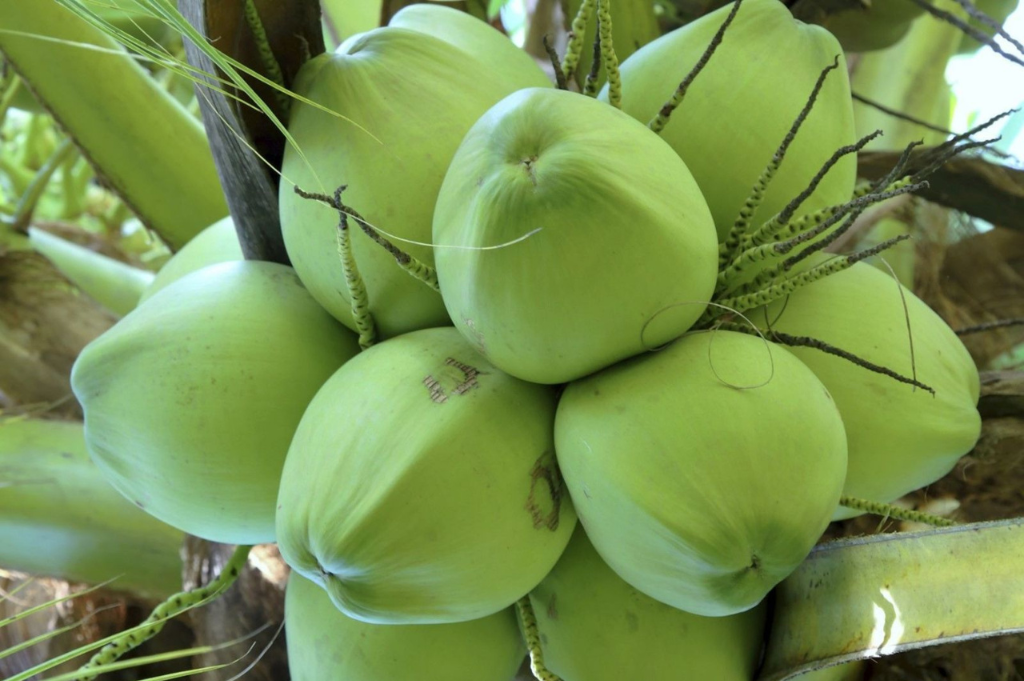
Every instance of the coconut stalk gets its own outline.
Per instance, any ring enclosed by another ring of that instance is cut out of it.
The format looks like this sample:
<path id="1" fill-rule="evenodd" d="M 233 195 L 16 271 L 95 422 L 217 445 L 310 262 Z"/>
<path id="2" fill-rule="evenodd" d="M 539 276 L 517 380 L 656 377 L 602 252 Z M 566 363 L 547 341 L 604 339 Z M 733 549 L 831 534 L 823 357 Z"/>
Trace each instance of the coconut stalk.
<path id="1" fill-rule="evenodd" d="M 264 111 L 241 107 L 225 93 L 198 82 L 196 92 L 220 181 L 246 257 L 288 264 L 288 258 L 281 233 L 277 201 L 278 171 L 286 142 L 284 135 Z M 245 18 L 246 3 L 242 0 L 211 2 L 204 0 L 179 0 L 179 10 L 190 23 L 228 56 L 273 80 L 266 58 L 268 48 L 280 71 L 281 85 L 287 87 L 307 58 L 324 52 L 324 43 L 320 20 L 320 6 L 316 0 L 258 1 L 253 3 L 265 31 L 264 42 L 256 37 Z M 250 84 L 280 122 L 286 122 L 286 113 L 274 90 L 249 78 Z M 207 74 L 218 74 L 214 60 L 194 43 L 186 42 L 186 54 L 190 63 Z M 261 58 L 261 43 L 265 49 Z"/>

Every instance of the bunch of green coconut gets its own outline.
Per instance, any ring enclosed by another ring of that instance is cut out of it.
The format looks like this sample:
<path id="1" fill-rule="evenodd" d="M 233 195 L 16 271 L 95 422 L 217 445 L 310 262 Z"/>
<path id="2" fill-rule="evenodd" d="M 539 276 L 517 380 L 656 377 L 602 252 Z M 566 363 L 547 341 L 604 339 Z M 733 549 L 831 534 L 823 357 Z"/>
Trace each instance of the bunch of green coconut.
<path id="1" fill-rule="evenodd" d="M 292 679 L 509 681 L 530 646 L 538 676 L 576 681 L 753 678 L 763 642 L 766 596 L 804 560 L 830 522 L 895 499 L 944 475 L 979 437 L 978 374 L 957 336 L 924 303 L 862 257 L 828 254 L 823 248 L 874 201 L 916 188 L 919 177 L 896 172 L 872 185 L 856 187 L 851 99 L 840 45 L 828 31 L 796 21 L 778 0 L 742 0 L 662 37 L 617 64 L 606 0 L 585 0 L 558 72 L 560 84 L 573 80 L 587 14 L 596 14 L 606 85 L 595 97 L 557 87 L 534 61 L 486 23 L 438 5 L 415 5 L 305 65 L 293 89 L 311 103 L 295 104 L 288 127 L 296 145 L 285 155 L 279 212 L 292 267 L 241 260 L 227 221 L 178 254 L 141 305 L 85 350 L 74 367 L 73 387 L 84 408 L 90 453 L 117 489 L 155 517 L 201 538 L 235 544 L 276 542 L 291 569 L 286 618 Z"/>

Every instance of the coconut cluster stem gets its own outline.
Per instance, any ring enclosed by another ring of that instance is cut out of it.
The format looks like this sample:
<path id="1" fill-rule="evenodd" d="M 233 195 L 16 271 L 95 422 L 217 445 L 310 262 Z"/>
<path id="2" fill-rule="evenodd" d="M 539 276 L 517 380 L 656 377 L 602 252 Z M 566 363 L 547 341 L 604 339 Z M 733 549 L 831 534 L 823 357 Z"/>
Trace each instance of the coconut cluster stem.
<path id="1" fill-rule="evenodd" d="M 369 310 L 369 302 L 366 287 L 357 266 L 352 249 L 347 214 L 343 211 L 339 211 L 339 224 L 337 230 L 337 246 L 350 296 L 351 309 L 353 317 L 359 336 L 358 342 L 363 350 L 367 349 L 376 343 L 376 330 L 374 320 Z"/>
<path id="2" fill-rule="evenodd" d="M 809 112 L 826 76 L 838 64 L 834 63 L 821 73 L 809 100 L 758 182 L 726 241 L 719 248 L 720 271 L 713 300 L 716 305 L 707 309 L 698 324 L 705 327 L 722 316 L 725 310 L 742 311 L 765 305 L 789 295 L 802 286 L 839 272 L 908 238 L 906 234 L 849 256 L 838 256 L 797 274 L 790 274 L 794 267 L 811 255 L 822 251 L 848 230 L 867 207 L 887 199 L 917 191 L 927 186 L 926 178 L 950 159 L 968 150 L 986 146 L 990 140 L 975 140 L 970 137 L 1012 112 L 1005 112 L 914 157 L 916 169 L 910 167 L 914 151 L 921 143 L 915 141 L 906 147 L 888 174 L 857 189 L 850 201 L 813 212 L 796 220 L 790 220 L 800 205 L 841 157 L 857 151 L 878 134 L 874 133 L 836 151 L 812 179 L 809 185 L 781 211 L 754 231 L 750 231 L 748 223 L 787 147 L 795 136 L 802 120 Z M 773 256 L 789 256 L 783 260 L 756 273 L 752 277 L 745 276 L 749 265 L 767 260 Z"/>
<path id="3" fill-rule="evenodd" d="M 877 110 L 889 116 L 912 123 L 926 129 L 946 135 L 953 135 L 952 131 L 947 129 L 930 123 L 921 119 L 886 106 L 856 92 L 851 92 L 852 99 Z"/>
<path id="4" fill-rule="evenodd" d="M 245 19 L 253 35 L 260 58 L 265 70 L 272 81 L 281 87 L 285 87 L 284 77 L 279 63 L 274 54 L 267 34 L 255 4 L 255 0 L 245 0 L 244 7 Z M 282 112 L 287 113 L 290 109 L 292 99 L 281 91 L 274 88 L 275 100 Z"/>
<path id="5" fill-rule="evenodd" d="M 599 42 L 601 55 L 601 61 L 605 69 L 609 90 L 609 103 L 616 108 L 621 109 L 622 105 L 622 85 L 618 59 L 614 49 L 612 27 L 611 0 L 597 0 L 598 31 L 600 38 Z"/>
<path id="6" fill-rule="evenodd" d="M 156 607 L 147 619 L 141 624 L 123 633 L 115 640 L 105 646 L 80 668 L 76 681 L 93 681 L 100 673 L 91 670 L 113 663 L 127 653 L 158 634 L 163 628 L 168 620 L 189 609 L 217 597 L 233 585 L 241 573 L 252 546 L 239 546 L 225 565 L 218 577 L 205 586 L 175 594 Z"/>
<path id="7" fill-rule="evenodd" d="M 592 57 L 590 70 L 585 78 L 582 92 L 584 95 L 592 98 L 597 96 L 599 87 L 599 76 L 600 66 L 602 62 L 601 43 L 601 36 L 600 31 L 596 32 L 592 48 Z"/>
<path id="8" fill-rule="evenodd" d="M 375 344 L 377 339 L 375 322 L 369 309 L 368 293 L 360 273 L 352 250 L 348 219 L 351 213 L 342 201 L 341 197 L 348 185 L 342 185 L 337 188 L 333 196 L 305 191 L 296 186 L 294 191 L 303 198 L 324 203 L 338 212 L 339 216 L 336 240 L 339 257 L 346 282 L 353 319 L 359 334 L 359 346 L 364 350 Z"/>
<path id="9" fill-rule="evenodd" d="M 955 27 L 968 36 L 989 47 L 996 53 L 1008 60 L 1020 66 L 1024 66 L 1024 60 L 1017 56 L 1008 52 L 991 36 L 971 25 L 966 21 L 952 13 L 933 6 L 929 0 L 910 0 L 915 4 L 934 17 Z M 1004 33 L 1000 28 L 1000 34 Z"/>
<path id="10" fill-rule="evenodd" d="M 395 258 L 398 265 L 408 273 L 421 282 L 439 292 L 440 288 L 436 269 L 397 247 L 389 240 L 381 234 L 368 222 L 354 210 L 346 207 L 344 211 L 358 223 L 364 233 L 373 241 L 379 245 Z"/>
<path id="11" fill-rule="evenodd" d="M 342 185 L 335 193 L 334 198 L 323 194 L 307 192 L 296 186 L 294 191 L 302 197 L 324 203 L 357 222 L 364 234 L 383 248 L 394 257 L 399 266 L 416 279 L 429 286 L 436 291 L 440 291 L 436 269 L 412 256 L 394 245 L 355 210 L 341 202 L 339 193 L 346 189 L 347 185 Z"/>
<path id="12" fill-rule="evenodd" d="M 1017 326 L 1024 326 L 1024 318 L 1012 318 L 1010 319 L 1004 319 L 956 329 L 955 333 L 960 336 L 969 335 L 986 331 L 1007 328 Z"/>
<path id="13" fill-rule="evenodd" d="M 746 293 L 715 301 L 724 308 L 729 308 L 740 312 L 768 304 L 794 292 L 799 288 L 849 268 L 856 263 L 889 248 L 902 241 L 908 239 L 910 235 L 901 235 L 851 256 L 839 256 L 791 277 L 772 283 L 765 288 L 751 293 Z M 723 314 L 718 308 L 709 308 L 702 320 L 708 321 Z"/>
<path id="14" fill-rule="evenodd" d="M 530 657 L 531 671 L 538 681 L 562 681 L 560 677 L 547 670 L 544 662 L 537 622 L 528 594 L 519 599 L 515 605 L 521 621 L 525 640 Z"/>
<path id="15" fill-rule="evenodd" d="M 594 12 L 596 0 L 584 0 L 572 22 L 566 54 L 562 64 L 562 72 L 566 80 L 573 78 L 578 67 L 582 53 L 584 38 L 587 24 Z"/>
<path id="16" fill-rule="evenodd" d="M 810 197 L 830 170 L 835 166 L 842 157 L 852 153 L 857 153 L 871 141 L 882 135 L 882 130 L 878 130 L 860 139 L 857 143 L 840 147 L 822 166 L 809 183 L 807 187 L 786 205 L 783 210 L 752 233 L 746 234 L 742 237 L 736 249 L 741 251 L 756 245 L 760 245 L 765 243 L 787 225 L 801 205 Z M 728 254 L 728 244 L 722 244 L 720 248 L 721 253 Z"/>
<path id="17" fill-rule="evenodd" d="M 656 116 L 649 121 L 648 126 L 654 132 L 660 134 L 667 124 L 673 112 L 682 102 L 689 87 L 710 60 L 723 40 L 726 31 L 735 18 L 739 11 L 743 0 L 736 0 L 731 10 L 696 64 L 684 78 L 673 95 L 662 107 Z"/>
<path id="18" fill-rule="evenodd" d="M 551 43 L 548 35 L 542 36 L 542 43 L 552 65 L 556 80 L 556 85 L 557 89 L 564 90 L 568 90 L 568 85 L 566 76 L 563 70 L 557 53 L 554 47 Z"/>
<path id="19" fill-rule="evenodd" d="M 797 336 L 777 331 L 770 327 L 762 332 L 757 328 L 733 322 L 724 322 L 716 324 L 716 328 L 730 331 L 761 335 L 771 341 L 785 346 L 810 348 L 843 359 L 869 371 L 883 375 L 897 381 L 926 391 L 935 396 L 935 390 L 929 386 L 911 377 L 905 376 L 886 367 L 873 363 L 845 350 L 818 339 L 805 336 Z"/>
<path id="20" fill-rule="evenodd" d="M 732 254 L 742 238 L 749 230 L 751 220 L 763 201 L 764 196 L 770 184 L 785 158 L 786 153 L 813 107 L 829 74 L 839 68 L 839 56 L 836 55 L 832 64 L 822 70 L 807 100 L 772 158 L 762 172 L 752 189 L 732 227 L 726 241 L 726 250 L 720 257 L 720 265 L 724 264 Z"/>
<path id="21" fill-rule="evenodd" d="M 956 525 L 955 521 L 939 516 L 902 508 L 894 505 L 848 496 L 840 496 L 840 502 L 841 506 L 871 514 L 940 527 L 947 527 Z"/>

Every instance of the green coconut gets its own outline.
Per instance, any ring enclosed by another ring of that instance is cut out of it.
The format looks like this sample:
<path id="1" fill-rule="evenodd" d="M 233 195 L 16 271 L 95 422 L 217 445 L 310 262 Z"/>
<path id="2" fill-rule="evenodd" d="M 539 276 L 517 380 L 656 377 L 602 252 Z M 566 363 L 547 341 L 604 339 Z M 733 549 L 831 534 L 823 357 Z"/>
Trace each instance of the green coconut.
<path id="1" fill-rule="evenodd" d="M 913 377 L 935 390 L 935 395 L 855 365 L 844 359 L 809 348 L 792 348 L 792 352 L 811 368 L 833 396 L 845 423 L 849 449 L 849 465 L 843 494 L 885 503 L 939 479 L 952 469 L 961 456 L 971 450 L 980 435 L 980 417 L 976 407 L 979 396 L 979 374 L 971 357 L 955 333 L 926 304 L 883 272 L 860 262 L 849 269 L 799 289 L 785 300 L 748 315 L 756 323 L 784 333 L 818 339 L 907 377 Z M 858 515 L 855 511 L 840 507 L 835 519 Z M 816 255 L 809 259 L 808 266 L 822 263 L 829 255 Z"/>
<path id="2" fill-rule="evenodd" d="M 348 617 L 338 610 L 322 588 L 293 571 L 289 577 L 285 598 L 285 619 L 289 670 L 292 681 L 402 681 L 414 679 L 421 681 L 510 681 L 526 655 L 513 609 L 506 609 L 484 618 L 465 622 L 437 625 L 385 625 L 369 624 Z"/>
<path id="3" fill-rule="evenodd" d="M 872 0 L 869 8 L 863 9 L 854 8 L 828 16 L 823 24 L 838 40 L 845 50 L 852 52 L 866 52 L 884 49 L 897 43 L 909 31 L 914 20 L 924 14 L 924 9 L 911 0 Z"/>
<path id="4" fill-rule="evenodd" d="M 682 679 L 712 679 L 716 681 L 749 681 L 754 678 L 760 655 L 765 624 L 765 607 L 760 607 L 729 617 L 706 618 L 670 607 L 641 593 L 624 581 L 603 561 L 590 542 L 582 527 L 578 526 L 568 547 L 553 570 L 530 595 L 540 634 L 546 668 L 565 681 L 619 681 L 633 678 L 648 681 L 678 681 Z"/>
<path id="5" fill-rule="evenodd" d="M 513 43 L 509 37 L 485 22 L 468 13 L 438 4 L 418 3 L 404 7 L 391 18 L 388 26 L 408 29 L 437 38 L 473 56 L 476 67 L 486 71 L 486 78 L 498 78 L 511 83 L 522 83 L 521 87 L 548 87 L 552 82 L 537 66 L 532 57 Z"/>
<path id="6" fill-rule="evenodd" d="M 812 177 L 837 148 L 854 142 L 854 129 L 850 90 L 841 47 L 828 31 L 796 20 L 779 0 L 745 0 L 720 45 L 660 134 L 685 161 L 711 209 L 720 239 L 724 240 L 763 169 L 768 164 L 808 98 L 821 71 L 839 56 L 839 68 L 831 73 L 753 219 L 756 225 L 770 219 L 807 186 Z M 621 64 L 622 110 L 646 124 L 662 109 L 704 52 L 731 9 L 731 4 L 669 33 L 640 49 Z M 849 154 L 833 168 L 796 215 L 848 201 L 854 186 L 856 169 L 855 158 Z M 606 86 L 599 97 L 606 100 L 609 90 Z"/>
<path id="7" fill-rule="evenodd" d="M 441 190 L 434 219 L 434 242 L 446 246 L 436 252 L 438 278 L 446 307 L 457 328 L 490 361 L 511 375 L 536 383 L 565 383 L 681 335 L 698 319 L 714 289 L 717 264 L 716 236 L 709 211 L 686 166 L 662 139 L 622 112 L 589 98 L 566 91 L 533 88 L 514 93 L 490 110 L 473 126 L 453 160 Z"/>
<path id="8" fill-rule="evenodd" d="M 837 505 L 846 472 L 846 440 L 840 415 L 827 390 L 808 368 L 785 349 L 752 335 L 723 331 L 689 334 L 658 352 L 630 360 L 570 385 L 560 401 L 555 430 L 557 457 L 578 514 L 595 548 L 616 573 L 641 592 L 674 607 L 705 616 L 731 615 L 754 607 L 805 558 L 827 525 Z"/>
<path id="9" fill-rule="evenodd" d="M 476 119 L 505 96 L 523 87 L 549 83 L 537 65 L 509 59 L 501 69 L 489 69 L 472 54 L 428 34 L 403 28 L 388 27 L 371 31 L 347 41 L 336 52 L 315 57 L 303 66 L 291 89 L 339 115 L 295 102 L 288 129 L 302 153 L 290 145 L 283 158 L 280 209 L 283 236 L 291 262 L 314 298 L 339 320 L 354 329 L 347 284 L 336 246 L 338 214 L 331 208 L 295 195 L 294 185 L 308 191 L 332 193 L 341 185 L 349 186 L 342 200 L 375 226 L 404 240 L 393 239 L 395 245 L 422 261 L 433 264 L 431 247 L 411 243 L 429 244 L 434 206 L 443 177 L 459 143 Z M 351 246 L 369 297 L 369 309 L 383 338 L 413 330 L 450 323 L 438 292 L 407 274 L 384 249 L 362 233 L 353 220 Z"/>
<path id="10" fill-rule="evenodd" d="M 153 281 L 144 292 L 139 302 L 143 302 L 173 282 L 195 271 L 218 263 L 244 260 L 233 221 L 229 216 L 206 228 L 192 239 L 167 262 L 160 270 Z"/>
<path id="11" fill-rule="evenodd" d="M 552 389 L 519 381 L 488 364 L 453 328 L 416 331 L 378 344 L 347 363 L 327 382 L 309 406 L 296 433 L 285 464 L 278 501 L 277 536 L 283 557 L 296 571 L 326 587 L 336 605 L 348 615 L 367 622 L 409 624 L 456 622 L 485 617 L 508 607 L 537 584 L 553 566 L 569 540 L 577 519 L 567 495 L 563 495 L 552 443 L 555 397 Z"/>
<path id="12" fill-rule="evenodd" d="M 188 533 L 216 542 L 250 544 L 274 541 L 274 504 L 286 451 L 304 410 L 323 382 L 359 350 L 354 335 L 335 321 L 309 296 L 290 267 L 270 263 L 246 261 L 211 266 L 187 276 L 150 298 L 85 348 L 72 368 L 72 388 L 84 409 L 88 451 L 116 489 L 153 516 Z"/>

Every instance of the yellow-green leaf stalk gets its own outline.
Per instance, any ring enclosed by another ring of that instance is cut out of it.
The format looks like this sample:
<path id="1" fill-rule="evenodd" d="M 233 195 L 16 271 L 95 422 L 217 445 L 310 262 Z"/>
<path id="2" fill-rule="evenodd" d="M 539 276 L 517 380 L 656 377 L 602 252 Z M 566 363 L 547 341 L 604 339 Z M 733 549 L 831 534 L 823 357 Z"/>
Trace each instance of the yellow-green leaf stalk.
<path id="1" fill-rule="evenodd" d="M 294 571 L 290 575 L 285 598 L 285 622 L 287 638 L 289 672 L 293 681 L 399 681 L 409 679 L 456 681 L 506 681 L 514 676 L 526 654 L 511 607 L 484 618 L 465 622 L 433 625 L 387 625 L 371 624 L 350 618 L 336 608 L 327 593 L 319 586 Z"/>
<path id="2" fill-rule="evenodd" d="M 87 453 L 81 422 L 46 421 L 24 417 L 0 417 L 0 567 L 41 575 L 94 584 L 114 579 L 109 588 L 128 590 L 147 597 L 162 598 L 181 589 L 179 550 L 185 535 L 139 509 L 112 488 Z"/>
<path id="3" fill-rule="evenodd" d="M 1024 548 L 1024 520 L 1016 518 L 923 531 L 849 538 L 819 545 L 791 577 L 776 590 L 774 618 L 760 681 L 804 681 L 803 672 L 829 664 L 888 655 L 921 648 L 997 636 L 1024 630 L 1024 585 L 1019 561 Z"/>
<path id="4" fill-rule="evenodd" d="M 203 129 L 193 116 L 151 78 L 116 41 L 57 2 L 0 2 L 0 50 L 50 113 L 58 120 L 106 182 L 132 207 L 136 214 L 174 247 L 180 247 L 202 229 L 228 213 Z"/>
<path id="5" fill-rule="evenodd" d="M 867 662 L 863 660 L 857 660 L 813 671 L 799 676 L 799 681 L 864 681 Z"/>
<path id="6" fill-rule="evenodd" d="M 123 316 L 135 308 L 146 288 L 153 282 L 154 276 L 151 272 L 137 268 L 56 236 L 37 228 L 29 228 L 29 239 L 35 250 L 47 257 L 59 271 L 86 293 L 113 313 Z"/>

